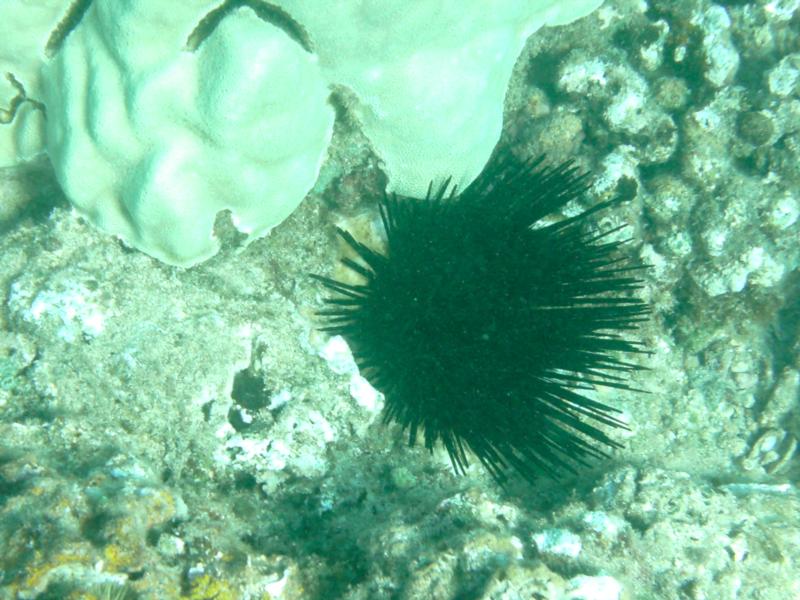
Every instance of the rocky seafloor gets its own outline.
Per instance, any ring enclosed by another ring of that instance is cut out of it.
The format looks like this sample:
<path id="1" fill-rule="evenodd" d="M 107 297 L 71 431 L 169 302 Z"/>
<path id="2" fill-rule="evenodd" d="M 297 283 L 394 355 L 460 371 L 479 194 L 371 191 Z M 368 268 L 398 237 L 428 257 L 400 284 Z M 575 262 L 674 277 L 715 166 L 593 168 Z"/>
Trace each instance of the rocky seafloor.
<path id="1" fill-rule="evenodd" d="M 445 453 L 407 447 L 400 430 L 380 423 L 381 399 L 358 377 L 345 346 L 314 330 L 322 292 L 307 272 L 329 273 L 338 253 L 333 224 L 369 233 L 377 218 L 375 198 L 386 181 L 368 144 L 343 109 L 318 185 L 292 216 L 267 237 L 244 248 L 224 217 L 217 223 L 224 250 L 205 264 L 186 270 L 166 266 L 93 229 L 70 208 L 44 161 L 0 174 L 0 289 L 0 598 L 172 598 L 586 600 L 800 598 L 800 461 L 796 450 L 800 422 L 800 1 L 608 0 L 599 10 L 570 26 L 541 30 L 530 40 L 518 63 L 507 101 L 503 144 L 524 158 L 545 152 L 552 161 L 572 158 L 595 177 L 586 203 L 620 194 L 629 200 L 603 216 L 604 226 L 628 223 L 632 250 L 649 264 L 643 294 L 653 313 L 639 334 L 651 353 L 633 382 L 647 393 L 598 390 L 596 397 L 620 408 L 632 432 L 612 432 L 625 445 L 608 460 L 556 481 L 544 477 L 535 485 L 514 479 L 503 489 L 476 465 L 463 477 L 454 476 Z"/>

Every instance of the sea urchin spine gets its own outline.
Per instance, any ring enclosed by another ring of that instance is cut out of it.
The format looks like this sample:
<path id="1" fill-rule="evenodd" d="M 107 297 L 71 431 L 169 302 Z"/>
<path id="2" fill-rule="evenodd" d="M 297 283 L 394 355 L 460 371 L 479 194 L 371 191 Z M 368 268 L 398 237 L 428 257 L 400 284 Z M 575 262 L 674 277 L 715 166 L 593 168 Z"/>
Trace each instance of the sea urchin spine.
<path id="1" fill-rule="evenodd" d="M 547 223 L 541 222 L 587 191 L 587 178 L 569 162 L 553 167 L 538 159 L 521 163 L 508 154 L 500 154 L 474 183 L 458 195 L 447 183 L 430 191 L 422 201 L 386 194 L 378 204 L 387 242 L 383 253 L 370 249 L 341 228 L 338 233 L 358 256 L 341 261 L 364 281 L 354 284 L 314 275 L 336 295 L 325 300 L 327 307 L 318 313 L 326 320 L 324 330 L 347 339 L 361 373 L 386 396 L 384 421 L 400 423 L 413 445 L 420 431 L 429 450 L 441 441 L 459 474 L 468 466 L 468 454 L 474 454 L 496 480 L 503 481 L 509 466 L 531 481 L 540 471 L 553 475 L 606 454 L 604 448 L 621 447 L 604 431 L 603 426 L 625 428 L 615 409 L 588 397 L 585 392 L 598 385 L 630 391 L 626 376 L 642 367 L 618 356 L 643 352 L 640 343 L 627 337 L 646 316 L 647 306 L 634 294 L 642 285 L 634 272 L 645 267 L 619 250 L 625 242 L 609 239 L 619 228 L 599 232 L 591 227 L 592 217 L 617 201 L 600 202 L 577 215 Z"/>

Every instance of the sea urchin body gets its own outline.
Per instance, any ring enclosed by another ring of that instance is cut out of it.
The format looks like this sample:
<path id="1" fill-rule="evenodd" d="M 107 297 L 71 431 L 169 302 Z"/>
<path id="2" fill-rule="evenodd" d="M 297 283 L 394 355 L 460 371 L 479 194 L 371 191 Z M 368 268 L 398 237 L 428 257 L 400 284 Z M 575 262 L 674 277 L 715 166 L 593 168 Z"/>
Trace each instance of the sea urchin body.
<path id="1" fill-rule="evenodd" d="M 334 294 L 319 313 L 326 321 L 324 329 L 347 339 L 362 374 L 385 395 L 385 421 L 400 423 L 412 445 L 421 433 L 428 450 L 440 442 L 446 449 L 457 473 L 465 471 L 471 453 L 501 482 L 509 466 L 531 481 L 540 471 L 554 474 L 605 454 L 605 449 L 620 446 L 603 429 L 624 426 L 611 407 L 591 399 L 586 393 L 597 385 L 627 390 L 626 374 L 641 367 L 619 356 L 641 352 L 639 343 L 627 337 L 645 317 L 648 308 L 634 294 L 642 285 L 635 272 L 643 267 L 620 251 L 623 241 L 611 241 L 611 231 L 595 231 L 591 226 L 592 216 L 615 202 L 601 202 L 578 215 L 544 224 L 543 220 L 586 192 L 586 177 L 569 163 L 550 168 L 540 159 L 520 164 L 507 154 L 495 160 L 479 179 L 457 196 L 446 184 L 419 200 L 386 195 L 379 204 L 386 239 L 385 253 L 372 250 L 341 229 L 339 233 L 358 256 L 341 261 L 363 281 L 353 284 L 315 275 Z"/>

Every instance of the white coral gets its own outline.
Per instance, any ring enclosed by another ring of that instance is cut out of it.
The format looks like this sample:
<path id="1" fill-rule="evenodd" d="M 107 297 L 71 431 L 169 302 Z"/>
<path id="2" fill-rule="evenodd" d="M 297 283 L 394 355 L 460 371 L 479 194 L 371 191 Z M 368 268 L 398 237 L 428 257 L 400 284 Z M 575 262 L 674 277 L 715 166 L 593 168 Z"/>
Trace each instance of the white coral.
<path id="1" fill-rule="evenodd" d="M 0 68 L 13 73 L 30 100 L 43 101 L 47 112 L 46 147 L 68 199 L 95 225 L 170 264 L 191 265 L 214 254 L 213 224 L 219 210 L 230 209 L 236 227 L 254 239 L 284 220 L 314 184 L 331 135 L 334 114 L 327 100 L 331 85 L 347 86 L 355 99 L 353 110 L 385 166 L 391 189 L 407 195 L 422 195 L 430 182 L 450 176 L 463 187 L 481 171 L 500 135 L 503 101 L 513 65 L 527 37 L 541 26 L 566 23 L 593 11 L 603 0 L 496 0 L 489 11 L 482 0 L 353 0 L 319 3 L 297 0 L 274 1 L 305 31 L 313 53 L 289 33 L 261 19 L 247 6 L 230 11 L 196 49 L 186 44 L 200 23 L 220 5 L 210 0 L 114 0 L 94 1 L 59 47 L 50 46 L 52 60 L 43 51 L 70 2 L 7 0 L 0 8 L 0 21 L 28 25 L 28 29 L 16 28 L 0 44 Z M 0 137 L 0 161 L 26 160 L 41 144 L 42 113 L 35 102 L 20 102 Z M 10 107 L 19 90 L 9 83 L 0 100 Z"/>

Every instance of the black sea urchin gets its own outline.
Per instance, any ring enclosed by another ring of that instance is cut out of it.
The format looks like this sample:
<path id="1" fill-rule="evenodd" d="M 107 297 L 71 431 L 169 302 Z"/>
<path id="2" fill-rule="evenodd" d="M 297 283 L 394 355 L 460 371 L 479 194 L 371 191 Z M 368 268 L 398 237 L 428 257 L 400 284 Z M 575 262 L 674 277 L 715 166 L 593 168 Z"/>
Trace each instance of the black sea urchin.
<path id="1" fill-rule="evenodd" d="M 458 196 L 447 184 L 429 191 L 424 201 L 385 195 L 379 206 L 386 237 L 386 250 L 382 254 L 355 240 L 348 231 L 337 231 L 359 257 L 341 261 L 364 281 L 356 284 L 313 276 L 336 294 L 319 313 L 327 321 L 323 330 L 345 337 L 363 374 L 385 397 L 384 421 L 400 423 L 413 445 L 421 429 L 428 450 L 441 441 L 458 473 L 467 467 L 469 450 L 499 482 L 509 466 L 531 481 L 541 470 L 555 476 L 561 468 L 571 471 L 591 458 L 607 456 L 602 447 L 620 447 L 599 426 L 624 427 L 612 408 L 589 398 L 584 392 L 598 385 L 630 391 L 624 375 L 641 367 L 616 357 L 620 353 L 641 353 L 640 344 L 626 337 L 645 317 L 647 306 L 632 294 L 642 285 L 633 272 L 644 267 L 618 251 L 625 242 L 608 240 L 619 228 L 599 232 L 590 228 L 591 217 L 616 201 L 601 202 L 575 216 L 544 225 L 541 220 L 585 193 L 587 179 L 569 162 L 556 167 L 545 166 L 542 159 L 520 163 L 504 153 L 470 186 Z"/>

